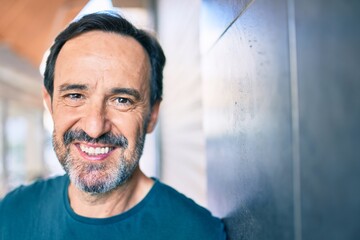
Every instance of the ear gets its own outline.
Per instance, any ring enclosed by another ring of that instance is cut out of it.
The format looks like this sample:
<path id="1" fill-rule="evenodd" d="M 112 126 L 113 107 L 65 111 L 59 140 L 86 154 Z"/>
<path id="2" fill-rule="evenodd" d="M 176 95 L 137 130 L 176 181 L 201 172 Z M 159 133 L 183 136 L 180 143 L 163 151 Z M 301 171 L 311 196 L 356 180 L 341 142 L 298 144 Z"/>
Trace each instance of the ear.
<path id="1" fill-rule="evenodd" d="M 160 103 L 161 101 L 159 100 L 155 102 L 151 109 L 151 112 L 150 117 L 148 121 L 147 129 L 146 133 L 151 133 L 155 128 L 159 114 Z"/>
<path id="2" fill-rule="evenodd" d="M 44 86 L 43 85 L 42 90 L 43 100 L 45 104 L 45 106 L 51 115 L 52 113 L 51 97 L 50 95 Z"/>

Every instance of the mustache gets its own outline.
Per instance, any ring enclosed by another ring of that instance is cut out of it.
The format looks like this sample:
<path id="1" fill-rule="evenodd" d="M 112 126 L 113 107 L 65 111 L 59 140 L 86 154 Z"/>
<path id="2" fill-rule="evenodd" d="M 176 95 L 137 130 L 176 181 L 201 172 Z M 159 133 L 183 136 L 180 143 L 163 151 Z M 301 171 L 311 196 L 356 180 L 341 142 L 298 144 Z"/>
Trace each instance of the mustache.
<path id="1" fill-rule="evenodd" d="M 112 133 L 106 133 L 97 138 L 93 138 L 88 135 L 87 133 L 82 130 L 69 130 L 64 133 L 63 138 L 64 143 L 66 146 L 76 140 L 77 141 L 81 141 L 88 142 L 94 144 L 98 144 L 111 145 L 113 146 L 127 148 L 128 146 L 128 141 L 126 137 L 122 135 L 116 135 Z"/>

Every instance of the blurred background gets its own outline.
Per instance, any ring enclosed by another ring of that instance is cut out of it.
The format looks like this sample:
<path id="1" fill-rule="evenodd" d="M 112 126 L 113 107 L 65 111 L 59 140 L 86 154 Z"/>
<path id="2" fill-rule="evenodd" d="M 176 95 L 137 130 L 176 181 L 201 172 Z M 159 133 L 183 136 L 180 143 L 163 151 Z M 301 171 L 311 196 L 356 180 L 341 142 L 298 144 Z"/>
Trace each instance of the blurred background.
<path id="1" fill-rule="evenodd" d="M 335 239 L 360 239 L 360 41 L 360 0 L 316 0 L 310 1 L 290 0 L 114 0 L 0 0 L 0 197 L 21 184 L 28 184 L 37 179 L 64 174 L 53 152 L 51 143 L 52 121 L 43 104 L 41 96 L 42 78 L 39 70 L 44 55 L 56 35 L 75 18 L 89 12 L 113 8 L 119 11 L 137 26 L 156 34 L 168 58 L 164 76 L 164 96 L 159 123 L 155 132 L 148 136 L 141 165 L 147 174 L 158 178 L 189 196 L 224 220 L 230 239 Z"/>

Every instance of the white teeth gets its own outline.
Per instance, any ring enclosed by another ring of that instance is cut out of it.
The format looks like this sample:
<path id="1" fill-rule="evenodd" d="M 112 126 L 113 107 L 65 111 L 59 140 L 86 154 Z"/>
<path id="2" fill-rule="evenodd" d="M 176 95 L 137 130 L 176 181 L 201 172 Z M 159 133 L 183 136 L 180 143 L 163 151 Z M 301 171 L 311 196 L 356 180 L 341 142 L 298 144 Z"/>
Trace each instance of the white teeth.
<path id="1" fill-rule="evenodd" d="M 106 154 L 112 149 L 108 147 L 99 147 L 93 148 L 95 147 L 89 147 L 82 145 L 80 145 L 80 148 L 81 150 L 89 155 L 93 155 Z"/>

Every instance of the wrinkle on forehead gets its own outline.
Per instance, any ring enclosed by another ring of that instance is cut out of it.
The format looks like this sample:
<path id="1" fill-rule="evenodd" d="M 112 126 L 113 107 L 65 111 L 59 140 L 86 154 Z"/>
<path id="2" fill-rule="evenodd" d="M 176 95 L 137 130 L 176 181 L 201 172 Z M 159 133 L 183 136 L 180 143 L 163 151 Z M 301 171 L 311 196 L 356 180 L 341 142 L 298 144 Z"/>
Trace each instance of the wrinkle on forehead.
<path id="1" fill-rule="evenodd" d="M 133 88 L 141 93 L 141 99 L 149 101 L 150 95 L 150 78 L 151 72 L 150 61 L 146 51 L 135 39 L 117 34 L 99 31 L 93 31 L 78 36 L 68 41 L 63 47 L 59 54 L 55 68 L 54 89 L 63 84 L 84 84 L 88 85 L 89 89 L 102 89 L 106 91 L 115 88 Z"/>
<path id="2" fill-rule="evenodd" d="M 128 36 L 123 36 L 119 34 L 99 31 L 92 31 L 80 35 L 66 42 L 59 54 L 57 64 L 66 65 L 70 58 L 76 58 L 83 62 L 87 62 L 97 68 L 101 68 L 106 75 L 106 71 L 110 70 L 114 68 L 119 68 L 128 74 L 132 75 L 132 77 L 136 77 L 145 73 L 147 79 L 150 80 L 150 61 L 147 53 L 143 47 L 134 39 Z M 56 67 L 55 69 L 55 75 L 56 73 Z"/>

